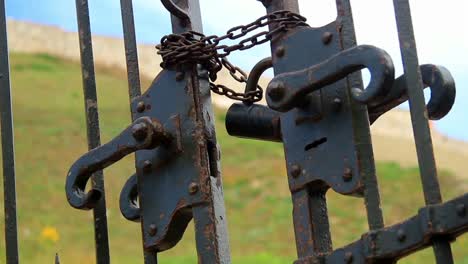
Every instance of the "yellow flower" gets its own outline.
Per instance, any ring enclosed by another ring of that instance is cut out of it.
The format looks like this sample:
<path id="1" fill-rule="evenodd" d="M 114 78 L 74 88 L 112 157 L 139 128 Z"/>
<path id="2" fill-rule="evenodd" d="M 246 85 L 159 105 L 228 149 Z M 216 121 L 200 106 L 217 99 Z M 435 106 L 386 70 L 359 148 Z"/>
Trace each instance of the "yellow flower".
<path id="1" fill-rule="evenodd" d="M 59 234 L 56 228 L 52 227 L 46 227 L 42 229 L 41 236 L 42 239 L 51 241 L 56 242 L 59 240 Z"/>

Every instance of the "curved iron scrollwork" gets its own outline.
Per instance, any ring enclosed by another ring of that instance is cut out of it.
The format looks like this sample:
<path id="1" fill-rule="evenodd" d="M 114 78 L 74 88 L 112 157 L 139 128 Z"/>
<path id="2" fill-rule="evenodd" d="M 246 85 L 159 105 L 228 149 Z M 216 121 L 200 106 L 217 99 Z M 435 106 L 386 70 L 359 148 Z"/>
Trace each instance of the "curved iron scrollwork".
<path id="1" fill-rule="evenodd" d="M 153 149 L 162 144 L 169 141 L 170 137 L 165 131 L 162 125 L 156 120 L 146 117 L 141 117 L 114 139 L 108 143 L 92 150 L 81 157 L 72 165 L 67 176 L 66 185 L 66 193 L 68 201 L 73 208 L 88 210 L 92 209 L 101 196 L 101 190 L 97 189 L 93 189 L 86 194 L 85 190 L 88 181 L 94 172 L 104 169 L 129 154 L 139 150 L 148 149 Z"/>
<path id="2" fill-rule="evenodd" d="M 266 99 L 270 108 L 278 111 L 285 112 L 290 110 L 299 104 L 306 95 L 327 85 L 334 83 L 352 73 L 367 67 L 371 73 L 371 81 L 366 89 L 352 88 L 351 93 L 353 99 L 360 103 L 365 103 L 382 98 L 388 93 L 392 86 L 394 78 L 394 67 L 391 57 L 384 50 L 368 45 L 362 45 L 341 52 L 327 60 L 308 68 L 299 71 L 281 74 L 275 77 L 268 86 Z"/>
<path id="3" fill-rule="evenodd" d="M 456 94 L 456 89 L 455 82 L 450 72 L 445 67 L 429 64 L 420 66 L 424 88 L 430 87 L 431 97 L 427 105 L 428 117 L 432 120 L 439 120 L 448 114 L 454 105 Z M 407 88 L 405 74 L 396 79 L 392 88 L 386 97 L 379 101 L 373 101 L 368 104 L 368 107 L 370 123 L 374 123 L 379 117 L 388 111 L 408 100 Z"/>
<path id="4" fill-rule="evenodd" d="M 190 21 L 190 18 L 188 13 L 176 4 L 175 4 L 173 0 L 161 0 L 162 3 L 165 8 L 173 15 L 180 19 Z"/>
<path id="5" fill-rule="evenodd" d="M 128 220 L 136 222 L 140 222 L 140 209 L 138 203 L 138 197 L 137 178 L 137 174 L 134 174 L 128 179 L 123 188 L 120 195 L 120 200 L 119 202 L 120 206 L 120 210 L 123 216 Z"/>

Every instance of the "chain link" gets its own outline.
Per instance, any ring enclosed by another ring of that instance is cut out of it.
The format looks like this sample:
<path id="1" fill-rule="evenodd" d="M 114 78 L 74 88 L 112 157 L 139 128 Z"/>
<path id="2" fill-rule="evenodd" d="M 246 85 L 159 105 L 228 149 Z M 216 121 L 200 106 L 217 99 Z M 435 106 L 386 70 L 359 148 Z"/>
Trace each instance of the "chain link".
<path id="1" fill-rule="evenodd" d="M 183 64 L 188 64 L 193 63 L 200 64 L 208 70 L 210 81 L 210 88 L 214 93 L 225 96 L 231 99 L 253 103 L 261 100 L 263 95 L 263 90 L 258 84 L 256 90 L 243 93 L 239 93 L 223 85 L 213 83 L 217 78 L 217 74 L 223 67 L 228 70 L 233 79 L 241 83 L 247 83 L 248 76 L 244 71 L 229 62 L 226 57 L 235 51 L 240 51 L 249 49 L 267 42 L 271 40 L 278 35 L 294 28 L 302 26 L 307 26 L 306 19 L 298 14 L 288 11 L 278 11 L 259 18 L 250 24 L 237 26 L 228 30 L 226 34 L 222 36 L 210 35 L 209 37 L 194 31 L 185 32 L 180 34 L 172 34 L 165 36 L 161 39 L 161 44 L 156 46 L 158 50 L 158 54 L 162 56 L 161 68 L 168 68 Z M 263 31 L 246 38 L 233 45 L 221 45 L 220 43 L 225 40 L 238 40 L 259 29 L 273 24 L 275 24 L 275 28 L 270 31 Z"/>

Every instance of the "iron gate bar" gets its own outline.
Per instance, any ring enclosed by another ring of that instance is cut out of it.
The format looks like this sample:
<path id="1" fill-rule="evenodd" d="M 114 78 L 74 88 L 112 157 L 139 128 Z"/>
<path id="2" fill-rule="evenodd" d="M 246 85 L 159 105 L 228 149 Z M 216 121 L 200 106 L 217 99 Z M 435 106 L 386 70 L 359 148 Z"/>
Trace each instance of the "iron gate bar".
<path id="1" fill-rule="evenodd" d="M 220 165 L 218 152 L 220 152 L 219 147 L 216 142 L 216 136 L 214 124 L 214 117 L 211 100 L 209 83 L 207 79 L 207 71 L 198 65 L 194 65 L 189 78 L 189 83 L 192 87 L 197 115 L 199 119 L 198 122 L 204 122 L 203 126 L 206 134 L 206 147 L 208 158 L 210 175 L 208 175 L 209 181 L 210 196 L 208 205 L 194 206 L 192 209 L 195 229 L 196 243 L 198 258 L 198 262 L 202 264 L 226 264 L 231 263 L 227 230 L 226 215 L 224 205 L 221 176 L 219 170 Z M 188 13 L 189 19 L 183 18 L 179 14 L 171 12 L 171 18 L 173 33 L 182 33 L 192 30 L 203 34 L 203 29 L 200 6 L 199 0 L 178 0 L 177 3 L 180 8 Z"/>
<path id="2" fill-rule="evenodd" d="M 91 30 L 89 16 L 88 0 L 76 0 L 76 9 L 79 35 L 81 63 L 83 86 L 86 119 L 88 146 L 89 151 L 101 145 L 100 140 L 100 134 L 96 86 Z M 93 188 L 99 189 L 102 195 L 93 210 L 95 240 L 96 260 L 98 264 L 105 264 L 110 263 L 109 245 L 104 185 L 103 172 L 99 171 L 93 174 L 92 181 Z"/>
<path id="3" fill-rule="evenodd" d="M 120 0 L 121 8 L 121 13 L 123 29 L 125 50 L 127 70 L 128 88 L 129 98 L 131 104 L 132 100 L 141 95 L 141 87 L 139 66 L 137 45 L 136 38 L 134 18 L 134 13 L 133 9 L 132 0 Z M 157 253 L 150 252 L 144 251 L 144 264 L 157 264 Z M 130 109 L 132 122 L 135 120 L 135 116 Z M 132 179 L 136 180 L 136 174 Z M 135 158 L 135 167 L 137 164 Z"/>
<path id="4" fill-rule="evenodd" d="M 439 185 L 433 149 L 431 134 L 427 117 L 427 112 L 423 90 L 422 78 L 418 60 L 416 44 L 411 15 L 410 5 L 408 0 L 394 0 L 393 2 L 400 44 L 401 53 L 408 91 L 409 102 L 414 136 L 425 200 L 427 205 L 437 204 L 442 202 L 442 198 Z M 448 239 L 440 238 L 433 239 L 434 252 L 436 257 L 437 263 L 449 264 L 454 262 L 450 245 Z"/>
<path id="5" fill-rule="evenodd" d="M 372 143 L 370 137 L 369 118 L 364 114 L 359 115 L 354 115 L 356 124 L 356 135 L 367 135 L 356 139 L 357 144 L 361 144 L 362 158 L 362 170 L 361 170 L 364 186 L 364 203 L 366 208 L 368 225 L 370 230 L 378 229 L 384 227 L 383 213 L 381 207 L 380 196 L 373 152 Z M 343 49 L 348 49 L 356 46 L 357 42 L 350 0 L 336 0 L 338 18 L 342 28 L 340 36 L 341 44 Z M 347 79 L 348 87 L 363 87 L 363 85 L 361 73 L 354 73 L 349 75 Z M 367 111 L 365 105 L 351 103 L 351 111 Z"/>
<path id="6" fill-rule="evenodd" d="M 128 86 L 130 102 L 136 97 L 141 95 L 140 76 L 138 59 L 138 55 L 135 30 L 134 17 L 132 4 L 132 0 L 121 0 L 121 12 L 123 28 L 125 49 L 128 81 Z M 132 121 L 135 119 L 132 115 Z"/>
<path id="7" fill-rule="evenodd" d="M 326 190 L 312 190 L 307 187 L 299 191 L 292 193 L 292 199 L 294 207 L 293 212 L 294 225 L 296 240 L 297 254 L 299 259 L 303 259 L 316 254 L 328 254 L 332 249 L 332 243 L 327 209 L 326 194 Z M 299 5 L 297 0 L 264 0 L 262 2 L 266 8 L 268 13 L 272 13 L 281 10 L 286 10 L 299 13 Z M 272 54 L 279 54 L 275 51 L 281 47 L 273 41 L 271 41 L 271 50 Z M 276 25 L 271 25 L 270 30 L 274 29 Z M 277 73 L 274 66 L 275 76 Z M 292 174 L 291 170 L 288 174 Z"/>
<path id="8" fill-rule="evenodd" d="M 1 137 L 3 165 L 4 208 L 5 230 L 6 263 L 11 264 L 19 263 L 18 246 L 17 218 L 16 201 L 16 184 L 15 163 L 14 140 L 13 115 L 12 108 L 12 99 L 10 82 L 9 59 L 6 18 L 5 1 L 0 0 L 0 107 Z"/>

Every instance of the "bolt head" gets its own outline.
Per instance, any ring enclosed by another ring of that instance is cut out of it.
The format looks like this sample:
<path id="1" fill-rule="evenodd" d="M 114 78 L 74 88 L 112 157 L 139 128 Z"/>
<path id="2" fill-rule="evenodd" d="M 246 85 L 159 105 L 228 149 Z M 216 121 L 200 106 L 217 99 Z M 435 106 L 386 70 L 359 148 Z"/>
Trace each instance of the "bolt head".
<path id="1" fill-rule="evenodd" d="M 150 224 L 148 232 L 150 236 L 155 236 L 157 233 L 157 228 L 155 224 Z"/>
<path id="2" fill-rule="evenodd" d="M 280 58 L 284 56 L 285 54 L 285 50 L 284 46 L 280 46 L 276 49 L 275 53 L 278 58 Z"/>
<path id="3" fill-rule="evenodd" d="M 193 195 L 197 193 L 199 189 L 199 185 L 198 184 L 193 182 L 193 184 L 192 182 L 189 186 L 189 192 L 192 196 Z"/>
<path id="4" fill-rule="evenodd" d="M 333 103 L 333 109 L 336 111 L 340 110 L 342 106 L 342 101 L 341 99 L 337 97 L 338 98 L 334 98 L 332 105 Z"/>
<path id="5" fill-rule="evenodd" d="M 458 204 L 456 207 L 457 214 L 461 217 L 465 217 L 467 214 L 467 210 L 465 205 L 463 204 Z"/>
<path id="6" fill-rule="evenodd" d="M 347 264 L 349 264 L 353 262 L 354 258 L 353 253 L 351 252 L 346 252 L 345 255 L 344 259 Z"/>
<path id="7" fill-rule="evenodd" d="M 151 172 L 152 166 L 152 162 L 148 160 L 146 160 L 145 162 L 144 160 L 143 167 L 143 171 L 146 173 Z"/>
<path id="8" fill-rule="evenodd" d="M 292 165 L 291 168 L 290 173 L 293 178 L 295 178 L 299 177 L 302 173 L 302 169 L 300 165 L 296 164 Z"/>
<path id="9" fill-rule="evenodd" d="M 347 182 L 351 181 L 353 177 L 352 173 L 352 169 L 350 168 L 345 168 L 343 176 L 343 180 Z"/>
<path id="10" fill-rule="evenodd" d="M 406 240 L 406 232 L 405 234 L 404 230 L 400 229 L 397 232 L 397 237 L 400 242 L 402 242 Z"/>
<path id="11" fill-rule="evenodd" d="M 132 128 L 132 134 L 134 138 L 138 141 L 142 141 L 145 140 L 148 134 L 148 128 L 146 124 L 144 123 L 138 123 L 140 124 L 135 124 Z"/>
<path id="12" fill-rule="evenodd" d="M 185 76 L 184 72 L 177 72 L 175 76 L 177 81 L 181 81 L 183 80 Z"/>
<path id="13" fill-rule="evenodd" d="M 284 97 L 285 93 L 285 88 L 283 83 L 279 82 L 275 82 L 275 83 L 270 84 L 268 90 L 268 96 L 274 101 L 278 101 L 282 99 Z"/>
<path id="14" fill-rule="evenodd" d="M 141 102 L 138 102 L 136 109 L 138 113 L 141 113 L 145 111 L 146 107 L 145 103 L 143 101 L 139 101 Z"/>
<path id="15" fill-rule="evenodd" d="M 322 39 L 322 43 L 326 45 L 330 44 L 333 37 L 333 34 L 330 32 L 325 32 L 324 34 L 323 32 Z"/>

